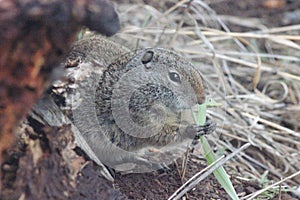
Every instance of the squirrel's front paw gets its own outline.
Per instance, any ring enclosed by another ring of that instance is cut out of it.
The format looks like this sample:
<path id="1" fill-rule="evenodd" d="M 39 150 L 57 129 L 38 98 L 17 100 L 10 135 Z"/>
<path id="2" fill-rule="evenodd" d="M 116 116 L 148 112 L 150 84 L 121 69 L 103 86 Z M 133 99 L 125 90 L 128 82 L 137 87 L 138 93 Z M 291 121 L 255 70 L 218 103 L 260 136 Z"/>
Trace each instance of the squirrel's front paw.
<path id="1" fill-rule="evenodd" d="M 205 124 L 201 126 L 202 125 L 195 125 L 197 124 L 189 125 L 186 130 L 189 136 L 191 136 L 192 139 L 198 140 L 201 137 L 199 136 L 211 134 L 216 128 L 216 123 L 211 121 L 212 120 L 207 120 Z"/>

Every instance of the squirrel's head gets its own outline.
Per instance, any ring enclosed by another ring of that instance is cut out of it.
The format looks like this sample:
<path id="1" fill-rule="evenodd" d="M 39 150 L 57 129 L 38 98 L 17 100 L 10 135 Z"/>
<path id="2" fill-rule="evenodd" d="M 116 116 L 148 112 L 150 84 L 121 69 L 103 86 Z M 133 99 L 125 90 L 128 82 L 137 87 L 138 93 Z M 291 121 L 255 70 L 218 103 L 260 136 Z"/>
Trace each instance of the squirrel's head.
<path id="1" fill-rule="evenodd" d="M 120 116 L 124 116 L 125 114 L 135 120 L 134 121 L 142 123 L 146 116 L 147 120 L 153 116 L 159 121 L 162 114 L 165 118 L 172 117 L 185 109 L 189 109 L 195 105 L 205 102 L 205 88 L 204 81 L 201 74 L 198 69 L 187 60 L 173 51 L 160 48 L 149 48 L 122 56 L 115 62 L 111 64 L 104 73 L 102 79 L 100 80 L 98 89 L 96 93 L 96 97 L 97 101 L 101 99 L 106 102 L 107 106 Z M 99 107 L 104 104 L 98 101 Z"/>
<path id="2" fill-rule="evenodd" d="M 182 108 L 188 107 L 195 103 L 202 104 L 205 100 L 205 90 L 204 81 L 201 74 L 198 69 L 183 57 L 172 51 L 160 48 L 150 48 L 137 52 L 123 67 L 122 74 L 119 74 L 118 80 L 114 85 L 114 89 L 123 89 L 131 94 L 138 92 L 143 93 L 148 96 L 150 100 L 156 100 L 168 103 L 173 103 L 167 100 L 175 99 L 177 100 L 175 107 Z"/>

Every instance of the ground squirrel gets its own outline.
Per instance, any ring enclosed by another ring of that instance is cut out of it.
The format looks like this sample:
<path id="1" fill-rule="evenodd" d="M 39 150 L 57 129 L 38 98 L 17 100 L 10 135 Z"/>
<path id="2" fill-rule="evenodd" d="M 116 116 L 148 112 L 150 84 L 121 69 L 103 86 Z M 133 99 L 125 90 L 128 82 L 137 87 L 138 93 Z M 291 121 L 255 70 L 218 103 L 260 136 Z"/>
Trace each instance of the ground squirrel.
<path id="1" fill-rule="evenodd" d="M 182 144 L 189 142 L 201 135 L 212 132 L 215 128 L 213 123 L 208 123 L 204 126 L 197 126 L 193 119 L 191 109 L 192 107 L 205 101 L 205 85 L 201 74 L 198 69 L 187 60 L 178 54 L 170 50 L 159 48 L 150 48 L 133 51 L 99 36 L 94 36 L 80 40 L 74 44 L 67 59 L 65 66 L 73 70 L 72 75 L 68 74 L 69 78 L 77 79 L 76 91 L 80 94 L 72 96 L 76 100 L 75 107 L 73 101 L 71 118 L 95 154 L 103 163 L 120 171 L 144 171 L 162 164 L 168 164 L 173 158 L 168 159 L 168 154 Z M 81 73 L 87 70 L 88 74 L 79 79 L 75 68 L 81 69 Z"/>

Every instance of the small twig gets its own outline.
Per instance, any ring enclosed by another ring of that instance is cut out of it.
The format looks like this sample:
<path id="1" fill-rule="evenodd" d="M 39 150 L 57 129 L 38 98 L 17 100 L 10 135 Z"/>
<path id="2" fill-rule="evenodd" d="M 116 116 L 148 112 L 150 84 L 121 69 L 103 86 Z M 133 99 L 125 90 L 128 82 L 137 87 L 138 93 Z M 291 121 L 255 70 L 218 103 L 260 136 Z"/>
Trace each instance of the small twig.
<path id="1" fill-rule="evenodd" d="M 162 17 L 164 17 L 168 15 L 179 7 L 188 2 L 190 1 L 188 0 L 183 0 L 179 2 L 175 5 L 170 8 L 165 12 L 164 12 Z"/>
<path id="2" fill-rule="evenodd" d="M 182 16 L 182 17 L 179 23 L 176 28 L 176 31 L 173 36 L 170 44 L 169 47 L 173 48 L 173 47 L 178 35 L 178 33 L 182 27 L 184 23 L 184 19 L 183 17 L 185 16 Z M 187 2 L 187 6 L 184 11 L 185 14 L 188 14 L 190 7 L 191 4 L 193 0 L 189 0 L 189 2 Z"/>
<path id="3" fill-rule="evenodd" d="M 300 171 L 299 171 L 295 173 L 275 183 L 254 193 L 246 196 L 242 198 L 241 199 L 241 200 L 245 199 L 249 200 L 253 199 L 264 192 L 286 181 L 287 180 L 291 179 L 296 176 L 300 175 Z"/>
<path id="4" fill-rule="evenodd" d="M 184 193 L 182 192 L 184 188 L 189 186 L 190 183 L 194 183 L 192 181 L 199 176 L 201 177 L 198 178 L 203 178 L 200 181 L 204 179 L 206 177 L 213 172 L 213 170 L 217 169 L 220 165 L 219 164 L 216 168 L 215 166 L 215 164 L 222 160 L 225 156 L 222 156 L 208 166 L 206 167 L 202 170 L 196 174 L 192 177 L 174 193 L 170 196 L 168 200 L 172 200 L 179 199 L 181 197 L 188 191 L 193 188 L 190 188 L 185 192 Z M 205 172 L 211 172 L 204 176 L 204 174 L 201 176 L 200 175 Z M 182 191 L 181 192 L 181 193 L 178 192 Z M 215 168 L 213 168 L 214 166 Z M 198 180 L 197 178 L 196 180 Z"/>
<path id="5" fill-rule="evenodd" d="M 216 53 L 217 54 L 213 54 L 209 52 L 197 51 L 185 49 L 177 49 L 177 51 L 180 51 L 186 53 L 193 54 L 197 54 L 214 57 L 221 59 L 222 59 L 233 62 L 239 64 L 247 66 L 255 69 L 259 66 L 255 63 L 244 60 L 223 55 Z M 300 81 L 300 76 L 295 75 L 288 73 L 280 71 L 277 71 L 277 74 L 282 76 L 288 78 L 294 79 Z M 265 65 L 261 65 L 261 70 L 268 72 L 274 72 L 274 68 Z"/>
<path id="6" fill-rule="evenodd" d="M 185 153 L 184 159 L 183 159 L 182 163 L 181 178 L 182 182 L 183 182 L 185 177 L 187 165 L 187 162 L 189 157 L 190 151 L 190 147 L 188 147 Z"/>
<path id="7" fill-rule="evenodd" d="M 280 125 L 264 119 L 260 118 L 258 118 L 258 121 L 264 124 L 272 127 L 285 132 L 292 135 L 297 137 L 300 138 L 300 133 L 294 131 L 288 128 L 284 127 Z M 241 114 L 252 119 L 254 119 L 257 117 L 253 115 L 248 113 L 242 112 Z"/>
<path id="8" fill-rule="evenodd" d="M 222 157 L 218 159 L 210 165 L 198 173 L 196 174 L 183 185 L 175 192 L 167 199 L 169 200 L 177 200 L 181 198 L 185 193 L 189 191 L 193 188 L 201 181 L 208 176 L 215 170 L 232 158 L 250 146 L 250 143 L 247 143 L 243 145 L 243 146 L 232 153 L 225 157 Z"/>
<path id="9" fill-rule="evenodd" d="M 279 193 L 278 200 L 281 200 L 282 194 L 282 184 L 280 184 L 279 187 Z"/>

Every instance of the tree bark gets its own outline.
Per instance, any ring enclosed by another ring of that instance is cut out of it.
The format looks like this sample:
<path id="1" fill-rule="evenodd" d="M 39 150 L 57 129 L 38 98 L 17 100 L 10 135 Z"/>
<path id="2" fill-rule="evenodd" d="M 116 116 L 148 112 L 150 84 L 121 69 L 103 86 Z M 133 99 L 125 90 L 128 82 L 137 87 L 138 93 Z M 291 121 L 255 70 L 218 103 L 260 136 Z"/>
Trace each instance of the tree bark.
<path id="1" fill-rule="evenodd" d="M 49 1 L 41 0 L 1 0 L 0 5 L 0 36 L 1 40 L 0 51 L 0 167 L 0 199 L 65 199 L 76 194 L 76 179 L 72 176 L 78 166 L 73 164 L 72 159 L 64 157 L 60 153 L 64 152 L 64 148 L 57 146 L 58 142 L 64 142 L 57 132 L 64 136 L 69 136 L 67 128 L 39 130 L 38 134 L 45 133 L 44 137 L 37 140 L 28 137 L 27 141 L 23 141 L 24 149 L 16 154 L 12 153 L 11 147 L 15 140 L 15 132 L 21 121 L 30 110 L 33 105 L 41 96 L 51 77 L 51 73 L 59 64 L 67 52 L 82 26 L 84 26 L 108 36 L 114 34 L 119 28 L 119 19 L 112 5 L 106 0 L 53 0 Z M 102 194 L 116 194 L 104 189 Z M 28 130 L 24 129 L 22 134 L 28 135 Z M 53 178 L 53 174 L 58 175 L 57 179 Z M 67 144 L 73 140 L 68 139 Z"/>
<path id="2" fill-rule="evenodd" d="M 14 140 L 14 136 L 13 132 L 20 121 L 28 112 L 32 106 L 42 94 L 45 87 L 49 81 L 51 72 L 59 63 L 66 53 L 81 27 L 86 26 L 91 29 L 106 35 L 113 35 L 119 28 L 119 19 L 112 5 L 107 0 L 54 0 L 50 1 L 40 0 L 4 0 L 0 2 L 0 36 L 1 40 L 0 53 L 0 155 L 0 162 L 1 164 L 7 148 L 11 145 Z"/>

